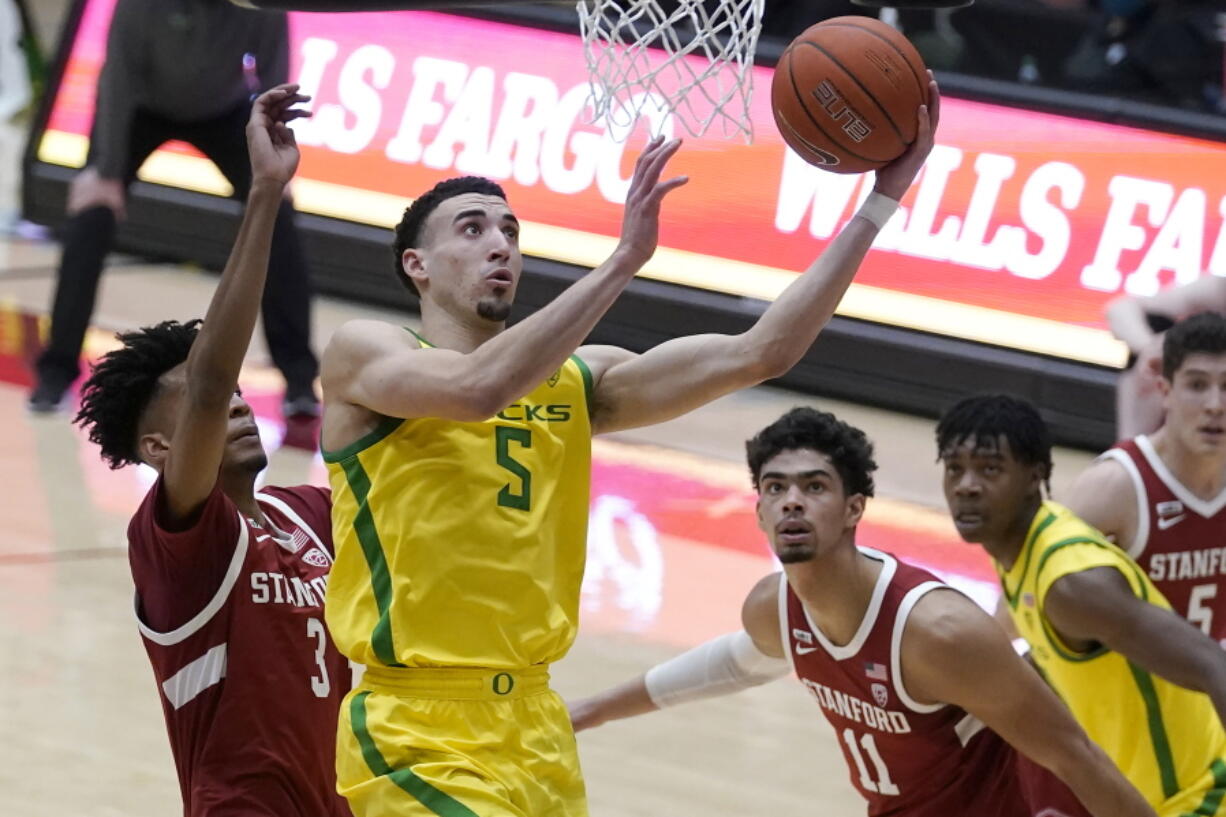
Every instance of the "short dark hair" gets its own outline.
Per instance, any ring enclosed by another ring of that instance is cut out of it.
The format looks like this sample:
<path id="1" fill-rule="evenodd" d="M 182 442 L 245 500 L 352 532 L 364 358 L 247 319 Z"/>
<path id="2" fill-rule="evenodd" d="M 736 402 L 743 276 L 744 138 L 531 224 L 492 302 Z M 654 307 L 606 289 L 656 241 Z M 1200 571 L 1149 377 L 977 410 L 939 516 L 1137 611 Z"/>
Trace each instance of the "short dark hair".
<path id="1" fill-rule="evenodd" d="M 1189 355 L 1198 353 L 1219 354 L 1226 354 L 1226 315 L 1216 312 L 1204 312 L 1192 316 L 1178 322 L 1166 332 L 1163 341 L 1163 376 L 1170 381 Z"/>
<path id="2" fill-rule="evenodd" d="M 976 446 L 995 449 L 1001 436 L 1005 438 L 1015 459 L 1027 465 L 1041 464 L 1043 481 L 1050 495 L 1050 477 L 1053 469 L 1050 432 L 1035 406 L 1022 398 L 1006 394 L 984 394 L 964 398 L 946 410 L 938 422 L 936 433 L 938 459 L 943 458 L 955 448 L 968 440 L 974 440 Z"/>
<path id="3" fill-rule="evenodd" d="M 807 449 L 816 451 L 828 457 L 838 472 L 847 495 L 859 494 L 869 497 L 874 495 L 873 473 L 878 466 L 873 458 L 873 445 L 863 431 L 840 420 L 832 414 L 805 407 L 796 407 L 763 429 L 746 443 L 747 457 L 755 491 L 758 487 L 762 468 L 768 461 L 784 451 Z"/>
<path id="4" fill-rule="evenodd" d="M 396 278 L 416 296 L 421 297 L 416 285 L 404 271 L 401 260 L 405 249 L 420 247 L 425 220 L 444 200 L 467 193 L 476 193 L 495 196 L 507 200 L 505 192 L 501 186 L 485 177 L 465 176 L 448 179 L 440 182 L 413 202 L 404 212 L 402 219 L 395 229 L 395 236 L 393 244 L 393 267 Z"/>
<path id="5" fill-rule="evenodd" d="M 156 390 L 159 378 L 168 371 L 186 360 L 202 322 L 197 318 L 185 324 L 175 321 L 165 321 L 153 326 L 117 335 L 123 346 L 106 354 L 97 362 L 82 389 L 80 409 L 73 422 L 87 430 L 90 441 L 100 446 L 103 459 L 114 469 L 140 462 L 137 441 L 140 419 Z"/>

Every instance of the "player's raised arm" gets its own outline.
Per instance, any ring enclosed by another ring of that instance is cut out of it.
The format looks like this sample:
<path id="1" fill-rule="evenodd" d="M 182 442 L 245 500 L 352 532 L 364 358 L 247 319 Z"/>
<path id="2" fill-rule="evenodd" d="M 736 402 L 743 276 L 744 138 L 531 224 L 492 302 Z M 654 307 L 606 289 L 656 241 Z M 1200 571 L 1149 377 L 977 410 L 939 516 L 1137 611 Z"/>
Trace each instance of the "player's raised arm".
<path id="1" fill-rule="evenodd" d="M 661 171 L 680 146 L 680 140 L 665 142 L 657 137 L 647 147 L 637 161 L 625 206 L 621 239 L 611 258 L 574 284 L 540 311 L 468 352 L 440 349 L 418 349 L 406 343 L 403 331 L 377 331 L 370 322 L 360 321 L 343 326 L 330 342 L 323 361 L 324 390 L 340 400 L 387 416 L 405 418 L 428 416 L 464 421 L 485 420 L 542 382 L 570 356 L 657 247 L 660 206 L 665 194 L 687 182 L 684 176 L 660 182 Z M 507 240 L 514 241 L 511 228 Z"/>
<path id="2" fill-rule="evenodd" d="M 1155 339 L 1155 333 L 1148 323 L 1147 315 L 1154 314 L 1168 317 L 1173 321 L 1199 311 L 1211 310 L 1226 311 L 1226 281 L 1216 275 L 1206 275 L 1188 284 L 1164 289 L 1150 296 L 1119 296 L 1108 303 L 1105 312 L 1108 324 L 1114 336 L 1127 344 L 1133 353 L 1140 355 L 1146 352 Z"/>
<path id="3" fill-rule="evenodd" d="M 300 153 L 287 123 L 308 113 L 292 106 L 310 99 L 297 93 L 297 85 L 283 85 L 266 92 L 255 100 L 246 132 L 254 178 L 238 235 L 198 336 L 187 359 L 184 396 L 178 405 L 173 447 L 168 451 L 163 472 L 166 509 L 173 520 L 190 516 L 208 497 L 214 486 L 226 447 L 231 401 L 259 311 L 269 260 L 272 232 L 284 190 L 296 170 Z"/>
<path id="4" fill-rule="evenodd" d="M 602 725 L 606 722 L 635 716 L 680 703 L 727 695 L 783 677 L 790 670 L 783 649 L 779 626 L 778 597 L 782 574 L 776 573 L 763 578 L 749 593 L 742 608 L 744 630 L 723 635 L 650 669 L 647 673 L 596 695 L 571 702 L 569 707 L 575 731 Z"/>
<path id="5" fill-rule="evenodd" d="M 1058 633 L 1076 647 L 1079 641 L 1088 646 L 1103 645 L 1127 658 L 1131 663 L 1176 685 L 1209 695 L 1220 719 L 1226 724 L 1226 650 L 1172 610 L 1149 603 L 1136 595 L 1125 574 L 1113 567 L 1096 567 L 1063 576 L 1053 582 L 1044 599 L 1045 614 Z"/>
<path id="6" fill-rule="evenodd" d="M 806 271 L 785 289 L 750 330 L 738 335 L 697 335 L 670 340 L 638 356 L 608 347 L 590 347 L 581 353 L 591 366 L 596 383 L 595 431 L 606 432 L 658 423 L 682 415 L 721 396 L 786 373 L 802 358 L 833 314 L 878 233 L 895 210 L 932 149 L 941 105 L 936 81 L 930 80 L 930 107 L 920 107 L 917 137 L 909 149 L 893 162 L 877 171 L 875 190 L 839 234 Z"/>
<path id="7" fill-rule="evenodd" d="M 928 592 L 912 611 L 902 649 L 902 671 L 908 694 L 922 703 L 949 703 L 968 711 L 1029 759 L 1055 773 L 1095 817 L 1153 817 L 1154 811 L 1100 748 L 1091 741 L 1062 702 L 1014 650 L 999 626 L 973 602 L 952 589 Z"/>

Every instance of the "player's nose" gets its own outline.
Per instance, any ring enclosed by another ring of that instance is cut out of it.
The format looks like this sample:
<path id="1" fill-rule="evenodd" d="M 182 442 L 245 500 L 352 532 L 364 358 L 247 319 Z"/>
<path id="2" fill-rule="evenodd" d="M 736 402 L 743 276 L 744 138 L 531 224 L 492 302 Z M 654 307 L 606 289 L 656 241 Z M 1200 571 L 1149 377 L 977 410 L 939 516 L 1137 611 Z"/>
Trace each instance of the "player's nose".
<path id="1" fill-rule="evenodd" d="M 240 395 L 236 394 L 231 397 L 229 416 L 232 419 L 242 418 L 251 415 L 252 411 L 250 406 Z"/>
<path id="2" fill-rule="evenodd" d="M 954 488 L 956 493 L 961 496 L 972 495 L 978 494 L 981 489 L 980 482 L 974 473 L 969 469 L 962 473 L 956 482 Z"/>

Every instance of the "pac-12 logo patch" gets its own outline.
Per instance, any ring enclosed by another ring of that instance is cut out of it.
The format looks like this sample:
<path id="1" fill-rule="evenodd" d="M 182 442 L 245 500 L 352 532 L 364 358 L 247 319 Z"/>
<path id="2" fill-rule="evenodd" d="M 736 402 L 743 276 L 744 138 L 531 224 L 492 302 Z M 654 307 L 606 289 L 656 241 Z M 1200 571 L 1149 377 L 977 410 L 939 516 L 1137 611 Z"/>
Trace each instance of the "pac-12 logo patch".
<path id="1" fill-rule="evenodd" d="M 886 708 L 889 700 L 888 689 L 884 684 L 878 683 L 872 683 L 871 689 L 874 700 L 880 708 Z"/>
<path id="2" fill-rule="evenodd" d="M 561 373 L 561 369 L 559 369 L 550 376 L 547 381 L 547 385 L 550 387 L 555 387 L 560 379 Z"/>
<path id="3" fill-rule="evenodd" d="M 313 548 L 301 557 L 304 561 L 311 565 L 319 567 L 327 567 L 329 563 L 327 556 L 318 548 Z"/>
<path id="4" fill-rule="evenodd" d="M 793 633 L 794 638 L 798 641 L 807 644 L 812 644 L 813 638 L 810 632 L 798 628 L 794 628 Z"/>

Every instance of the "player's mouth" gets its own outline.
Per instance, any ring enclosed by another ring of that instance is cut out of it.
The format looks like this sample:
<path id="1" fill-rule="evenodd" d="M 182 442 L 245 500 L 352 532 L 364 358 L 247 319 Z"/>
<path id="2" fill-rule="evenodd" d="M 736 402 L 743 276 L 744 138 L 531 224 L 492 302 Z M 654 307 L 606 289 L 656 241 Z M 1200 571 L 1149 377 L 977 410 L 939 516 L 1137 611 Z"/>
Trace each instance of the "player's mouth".
<path id="1" fill-rule="evenodd" d="M 789 519 L 781 522 L 776 526 L 776 543 L 783 546 L 806 544 L 811 541 L 813 530 L 812 525 L 802 519 Z"/>
<path id="2" fill-rule="evenodd" d="M 978 510 L 966 509 L 956 510 L 953 516 L 953 520 L 957 528 L 961 531 L 970 531 L 978 529 L 982 526 L 985 520 L 984 514 Z"/>
<path id="3" fill-rule="evenodd" d="M 236 442 L 253 437 L 259 440 L 259 431 L 257 425 L 251 424 L 242 428 L 231 435 L 230 442 Z"/>
<path id="4" fill-rule="evenodd" d="M 1198 433 L 1204 438 L 1215 444 L 1220 443 L 1226 439 L 1226 426 L 1215 424 L 1208 424 L 1198 427 Z"/>
<path id="5" fill-rule="evenodd" d="M 514 277 L 509 269 L 505 268 L 498 268 L 491 272 L 486 276 L 485 280 L 493 284 L 497 287 L 510 287 L 514 282 Z"/>

